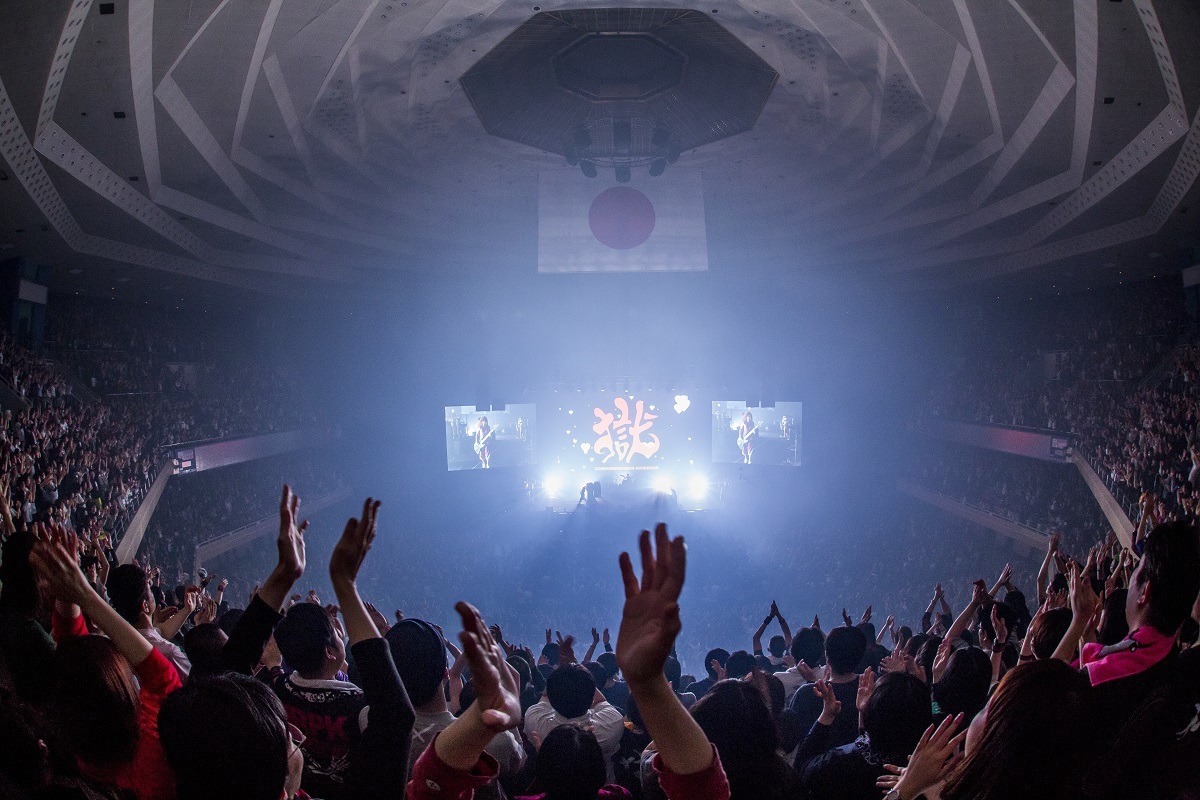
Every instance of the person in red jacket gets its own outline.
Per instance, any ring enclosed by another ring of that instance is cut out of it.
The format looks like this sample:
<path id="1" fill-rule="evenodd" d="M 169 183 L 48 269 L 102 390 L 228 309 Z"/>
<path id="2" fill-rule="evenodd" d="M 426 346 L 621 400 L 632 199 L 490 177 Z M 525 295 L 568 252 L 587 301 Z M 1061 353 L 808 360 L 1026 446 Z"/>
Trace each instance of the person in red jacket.
<path id="1" fill-rule="evenodd" d="M 58 719 L 67 739 L 73 746 L 81 775 L 96 784 L 134 793 L 138 800 L 173 800 L 175 780 L 158 738 L 157 715 L 166 697 L 181 686 L 178 674 L 169 661 L 95 592 L 78 565 L 79 543 L 76 536 L 57 526 L 41 529 L 30 557 L 39 579 L 54 595 L 53 636 L 60 646 L 56 659 L 52 704 L 63 712 Z M 109 637 L 107 642 L 91 639 L 84 615 Z M 88 637 L 88 642 L 70 642 L 71 637 Z M 141 688 L 139 693 L 133 690 L 134 673 Z"/>

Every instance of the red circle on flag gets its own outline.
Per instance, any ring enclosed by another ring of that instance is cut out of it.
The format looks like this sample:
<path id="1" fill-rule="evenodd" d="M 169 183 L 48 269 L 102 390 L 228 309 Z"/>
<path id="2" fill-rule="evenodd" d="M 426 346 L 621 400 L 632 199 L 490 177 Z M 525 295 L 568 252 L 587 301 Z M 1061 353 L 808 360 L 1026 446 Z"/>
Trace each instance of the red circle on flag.
<path id="1" fill-rule="evenodd" d="M 588 215 L 590 227 L 596 239 L 609 248 L 621 250 L 631 249 L 644 243 L 653 232 L 656 222 L 654 206 L 646 195 L 636 189 L 626 186 L 617 186 L 604 190 L 593 200 Z"/>

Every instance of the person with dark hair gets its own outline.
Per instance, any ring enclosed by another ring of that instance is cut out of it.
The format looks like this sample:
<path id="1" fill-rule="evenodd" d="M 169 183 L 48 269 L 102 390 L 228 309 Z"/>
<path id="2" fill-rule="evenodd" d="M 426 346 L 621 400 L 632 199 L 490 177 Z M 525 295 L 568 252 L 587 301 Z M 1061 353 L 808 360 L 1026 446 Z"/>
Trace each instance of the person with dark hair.
<path id="1" fill-rule="evenodd" d="M 789 703 L 801 685 L 814 682 L 817 678 L 816 671 L 824 662 L 825 635 L 818 627 L 804 627 L 793 635 L 790 652 L 795 665 L 776 674 L 785 687 L 786 699 Z"/>
<path id="2" fill-rule="evenodd" d="M 601 686 L 601 692 L 612 705 L 622 711 L 626 711 L 629 701 L 629 690 L 624 681 L 620 680 L 620 672 L 614 652 L 606 652 L 597 657 L 597 661 L 606 669 L 606 680 Z M 692 691 L 689 684 L 688 692 Z"/>
<path id="3" fill-rule="evenodd" d="M 553 730 L 561 725 L 572 724 L 586 727 L 594 733 L 604 755 L 608 780 L 614 780 L 614 775 L 611 760 L 619 748 L 623 727 L 623 714 L 607 701 L 597 687 L 591 673 L 583 666 L 568 662 L 554 670 L 547 679 L 545 693 L 541 701 L 528 709 L 525 716 L 524 732 L 536 746 Z"/>
<path id="4" fill-rule="evenodd" d="M 857 699 L 864 733 L 853 743 L 832 749 L 828 748 L 829 732 L 841 709 L 830 684 L 822 681 L 813 688 L 823 702 L 822 715 L 805 738 L 797 754 L 796 767 L 810 796 L 835 800 L 878 800 L 876 781 L 885 763 L 903 763 L 916 746 L 932 719 L 929 689 L 918 678 L 902 672 L 887 673 L 871 686 L 864 673 L 864 690 Z"/>
<path id="5" fill-rule="evenodd" d="M 301 745 L 306 741 L 302 731 L 289 723 L 282 703 L 266 684 L 238 673 L 222 673 L 213 675 L 198 675 L 166 701 L 159 717 L 159 733 L 167 756 L 178 780 L 178 800 L 219 797 L 225 800 L 274 800 L 295 798 L 300 790 L 304 761 Z"/>
<path id="6" fill-rule="evenodd" d="M 454 721 L 455 717 L 449 710 L 446 695 L 448 672 L 446 664 L 446 642 L 438 629 L 423 620 L 406 618 L 389 629 L 385 636 L 393 658 L 416 712 L 405 777 L 406 784 L 416 761 L 437 735 Z M 519 737 L 511 730 L 496 734 L 484 750 L 498 762 L 501 780 L 506 781 L 520 771 L 525 762 L 525 750 Z M 476 790 L 476 798 L 499 798 L 504 796 L 496 781 Z"/>
<path id="7" fill-rule="evenodd" d="M 601 800 L 607 798 L 631 798 L 630 793 L 625 788 L 607 782 L 604 756 L 595 736 L 589 731 L 573 725 L 563 725 L 551 731 L 541 745 L 535 770 L 536 784 L 541 790 L 540 794 L 528 797 L 524 800 Z"/>
<path id="8" fill-rule="evenodd" d="M 934 681 L 932 693 L 937 706 L 935 713 L 952 716 L 962 713 L 969 722 L 986 704 L 993 674 L 992 663 L 987 653 L 979 648 L 968 646 L 953 651 L 942 675 Z"/>
<path id="9" fill-rule="evenodd" d="M 40 600 L 34 571 L 28 558 L 36 542 L 31 531 L 11 534 L 4 542 L 0 562 L 0 674 L 9 676 L 13 688 L 23 701 L 40 705 L 48 699 L 53 672 L 54 641 L 38 621 Z M 7 502 L 7 497 L 0 493 L 0 502 Z"/>
<path id="10" fill-rule="evenodd" d="M 216 623 L 203 623 L 193 626 L 184 636 L 184 650 L 192 666 L 191 676 L 202 674 L 208 675 L 224 671 L 225 667 L 222 651 L 229 638 Z"/>
<path id="11" fill-rule="evenodd" d="M 715 648 L 707 652 L 704 658 L 704 666 L 707 673 L 707 677 L 688 686 L 687 691 L 693 694 L 698 698 L 702 698 L 720 678 L 718 677 L 717 666 L 724 672 L 730 655 L 728 651 L 722 648 Z"/>
<path id="12" fill-rule="evenodd" d="M 692 716 L 721 756 L 722 765 L 730 785 L 730 796 L 735 800 L 757 798 L 786 798 L 798 796 L 799 782 L 790 766 L 778 753 L 779 744 L 778 733 L 765 699 L 759 689 L 750 683 L 738 679 L 718 682 L 692 709 Z"/>
<path id="13" fill-rule="evenodd" d="M 1156 525 L 1143 540 L 1142 558 L 1130 578 L 1124 613 L 1131 633 L 1111 647 L 1092 641 L 1079 646 L 1080 663 L 1094 689 L 1097 714 L 1095 759 L 1087 782 L 1103 788 L 1105 797 L 1132 796 L 1146 797 L 1173 796 L 1181 785 L 1200 792 L 1200 777 L 1194 768 L 1200 748 L 1200 648 L 1192 647 L 1180 654 L 1176 650 L 1176 635 L 1191 613 L 1200 592 L 1200 537 L 1194 524 L 1175 522 Z M 1070 663 L 1081 640 L 1093 634 L 1091 623 L 1101 603 L 1085 576 L 1072 567 L 1070 575 L 1072 622 L 1054 656 Z"/>
<path id="14" fill-rule="evenodd" d="M 825 658 L 830 671 L 829 681 L 836 697 L 841 704 L 841 711 L 832 725 L 829 747 L 839 747 L 853 742 L 858 737 L 858 721 L 855 706 L 859 683 L 859 675 L 855 670 L 862 658 L 867 646 L 866 636 L 859 628 L 851 626 L 841 626 L 830 631 L 825 640 Z M 801 730 L 809 731 L 817 721 L 824 708 L 822 701 L 813 690 L 814 683 L 809 682 L 799 687 L 793 696 L 789 707 L 796 713 Z"/>
<path id="15" fill-rule="evenodd" d="M 1080 778 L 1090 737 L 1092 692 L 1085 677 L 1055 659 L 1048 659 L 1018 665 L 1006 674 L 986 707 L 964 731 L 959 732 L 965 718 L 961 715 L 946 717 L 936 729 L 931 725 L 922 737 L 904 770 L 897 766 L 901 758 L 887 764 L 892 777 L 882 778 L 879 785 L 890 789 L 885 800 L 913 800 L 941 785 L 937 793 L 943 800 L 1002 800 L 1006 798 L 1036 798 L 1048 800 L 1072 800 L 1085 796 Z M 950 758 L 965 738 L 965 755 L 960 759 Z M 1127 796 L 1146 797 L 1140 791 Z"/>
<path id="16" fill-rule="evenodd" d="M 1056 608 L 1054 609 L 1041 609 L 1033 618 L 1028 628 L 1027 634 L 1022 643 L 1022 652 L 1019 661 L 1041 660 L 1051 658 L 1070 626 L 1072 614 L 1069 608 Z"/>
<path id="17" fill-rule="evenodd" d="M 174 797 L 174 777 L 159 744 L 157 720 L 159 708 L 168 695 L 180 687 L 179 675 L 165 657 L 95 592 L 78 566 L 79 539 L 59 527 L 41 528 L 30 557 L 39 578 L 55 599 L 53 626 L 60 650 L 56 651 L 51 701 L 55 722 L 85 778 L 112 790 L 133 792 L 139 800 L 165 799 Z M 89 637 L 84 614 L 110 638 Z"/>
<path id="18" fill-rule="evenodd" d="M 190 674 L 191 664 L 185 652 L 168 637 L 164 637 L 152 620 L 157 607 L 147 573 L 135 564 L 121 564 L 110 571 L 107 587 L 112 607 L 174 665 L 183 680 Z M 179 613 L 185 613 L 184 619 L 194 609 L 194 605 L 189 609 L 186 605 Z"/>
<path id="19" fill-rule="evenodd" d="M 758 666 L 757 661 L 754 656 L 744 650 L 739 650 L 731 653 L 725 665 L 726 678 L 731 679 L 740 679 L 748 675 Z"/>
<path id="20" fill-rule="evenodd" d="M 316 603 L 300 603 L 291 607 L 274 632 L 281 656 L 295 669 L 290 675 L 277 674 L 270 683 L 286 709 L 287 720 L 303 733 L 304 771 L 302 785 L 307 793 L 332 800 L 342 798 L 358 800 L 362 795 L 352 790 L 353 785 L 403 784 L 407 751 L 415 716 L 412 705 L 397 672 L 387 642 L 383 640 L 357 592 L 355 577 L 375 535 L 379 502 L 367 499 L 360 519 L 350 519 L 330 559 L 330 575 L 364 688 L 334 678 L 345 662 L 345 645 L 333 629 L 328 613 Z"/>
<path id="21" fill-rule="evenodd" d="M 792 636 L 789 625 L 778 609 L 776 602 L 772 601 L 769 613 L 752 637 L 752 652 L 756 657 L 764 655 L 761 643 L 761 637 L 773 619 L 778 619 L 782 635 L 775 635 L 769 640 L 767 657 L 770 662 L 772 673 L 776 667 L 782 668 L 785 656 L 792 644 Z"/>
<path id="22" fill-rule="evenodd" d="M 159 717 L 163 746 L 179 780 L 179 800 L 199 800 L 212 797 L 237 800 L 291 800 L 309 780 L 307 734 L 289 717 L 291 711 L 256 680 L 226 673 L 192 681 L 165 704 Z M 342 781 L 325 781 L 329 774 L 320 774 L 317 783 L 332 783 L 343 798 L 376 800 L 397 799 L 403 795 L 404 761 L 394 756 L 407 751 L 415 714 L 387 646 L 362 601 L 354 582 L 374 539 L 379 505 L 368 498 L 362 509 L 362 518 L 348 521 L 329 561 L 329 574 L 346 626 L 346 631 L 361 678 L 367 723 L 340 763 Z M 289 504 L 287 490 L 281 508 L 281 566 L 286 565 L 286 544 L 298 548 L 296 572 L 304 571 L 304 525 L 295 526 L 295 504 Z M 287 588 L 281 597 L 270 577 L 256 599 L 282 607 Z M 254 610 L 254 602 L 229 639 L 234 642 Z M 216 717 L 218 728 L 229 735 L 211 735 Z"/>

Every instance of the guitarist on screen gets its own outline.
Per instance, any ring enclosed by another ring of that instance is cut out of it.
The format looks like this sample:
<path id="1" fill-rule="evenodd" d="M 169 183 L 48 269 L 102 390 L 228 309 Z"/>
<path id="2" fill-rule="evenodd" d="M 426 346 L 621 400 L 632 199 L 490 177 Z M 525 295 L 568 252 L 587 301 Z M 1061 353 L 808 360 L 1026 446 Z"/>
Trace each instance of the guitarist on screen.
<path id="1" fill-rule="evenodd" d="M 753 452 L 757 435 L 757 431 L 761 424 L 755 424 L 753 416 L 748 409 L 742 416 L 741 424 L 738 430 L 738 445 L 743 457 L 743 464 L 751 464 Z"/>
<path id="2" fill-rule="evenodd" d="M 474 440 L 474 449 L 481 463 L 481 467 L 485 469 L 490 468 L 490 457 L 491 453 L 489 441 L 495 431 L 489 424 L 486 416 L 481 416 L 477 423 Z"/>

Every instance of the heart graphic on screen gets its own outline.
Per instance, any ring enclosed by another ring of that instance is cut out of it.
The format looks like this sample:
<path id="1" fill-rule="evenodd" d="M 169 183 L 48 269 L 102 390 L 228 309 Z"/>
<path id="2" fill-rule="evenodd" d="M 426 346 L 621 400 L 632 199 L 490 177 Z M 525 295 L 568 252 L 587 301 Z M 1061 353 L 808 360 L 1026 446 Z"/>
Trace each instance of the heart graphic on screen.
<path id="1" fill-rule="evenodd" d="M 591 443 L 587 442 L 584 442 L 579 445 L 585 454 L 589 453 L 591 449 Z"/>
<path id="2" fill-rule="evenodd" d="M 689 397 L 686 395 L 676 395 L 674 409 L 677 414 L 683 414 L 691 405 Z"/>

